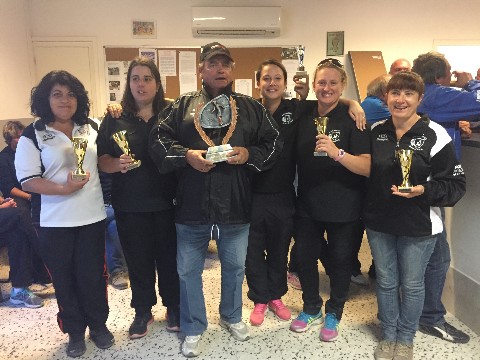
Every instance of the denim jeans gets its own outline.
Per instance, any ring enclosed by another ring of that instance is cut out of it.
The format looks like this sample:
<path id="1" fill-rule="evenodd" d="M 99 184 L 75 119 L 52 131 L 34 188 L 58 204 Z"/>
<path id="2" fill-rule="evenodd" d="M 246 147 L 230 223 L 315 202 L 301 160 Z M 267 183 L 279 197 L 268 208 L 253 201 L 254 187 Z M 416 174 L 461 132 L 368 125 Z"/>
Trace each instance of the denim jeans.
<path id="1" fill-rule="evenodd" d="M 377 295 L 379 317 L 384 334 L 384 340 L 396 341 L 412 345 L 422 311 L 425 295 L 424 276 L 426 267 L 434 248 L 437 235 L 420 237 L 399 236 L 377 232 L 367 228 L 367 235 L 376 269 Z"/>
<path id="2" fill-rule="evenodd" d="M 428 263 L 425 273 L 425 298 L 423 310 L 420 319 L 420 324 L 432 326 L 441 325 L 445 323 L 445 318 L 446 310 L 442 302 L 442 296 L 447 272 L 450 266 L 451 257 L 450 256 L 450 250 L 446 235 L 445 224 L 443 232 L 437 235 L 437 242 Z M 441 208 L 443 222 L 445 217 L 444 208 Z"/>
<path id="3" fill-rule="evenodd" d="M 106 241 L 106 262 L 109 275 L 120 271 L 127 271 L 127 267 L 118 234 L 114 211 L 111 205 L 105 205 L 106 215 L 107 213 L 105 237 Z"/>
<path id="4" fill-rule="evenodd" d="M 194 225 L 176 224 L 177 232 L 177 268 L 180 281 L 180 327 L 187 336 L 201 335 L 206 329 L 208 324 L 206 314 L 205 301 L 203 292 L 202 275 L 209 241 L 212 237 L 216 239 L 221 268 L 221 296 L 219 310 L 221 318 L 230 323 L 236 323 L 242 321 L 242 287 L 245 271 L 245 262 L 248 242 L 249 224 L 210 224 Z"/>

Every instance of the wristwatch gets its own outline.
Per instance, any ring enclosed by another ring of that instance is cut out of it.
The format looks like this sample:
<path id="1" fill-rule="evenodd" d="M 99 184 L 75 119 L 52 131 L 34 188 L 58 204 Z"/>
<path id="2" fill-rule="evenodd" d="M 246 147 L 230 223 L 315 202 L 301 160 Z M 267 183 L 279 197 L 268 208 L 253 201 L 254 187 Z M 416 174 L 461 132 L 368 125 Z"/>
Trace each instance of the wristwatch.
<path id="1" fill-rule="evenodd" d="M 334 158 L 334 161 L 338 162 L 340 160 L 345 156 L 345 151 L 343 149 L 339 149 L 337 157 Z"/>

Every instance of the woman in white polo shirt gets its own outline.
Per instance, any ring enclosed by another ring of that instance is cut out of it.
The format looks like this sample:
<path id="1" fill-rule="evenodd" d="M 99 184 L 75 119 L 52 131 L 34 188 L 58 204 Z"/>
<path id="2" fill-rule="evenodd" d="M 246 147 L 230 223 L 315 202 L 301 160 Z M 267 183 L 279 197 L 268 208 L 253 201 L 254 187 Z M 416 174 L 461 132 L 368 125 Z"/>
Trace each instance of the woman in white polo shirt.
<path id="1" fill-rule="evenodd" d="M 85 330 L 88 325 L 90 332 L 90 337 L 99 348 L 107 348 L 113 345 L 115 339 L 105 325 L 109 311 L 106 294 L 107 280 L 105 270 L 105 212 L 97 168 L 97 153 L 96 142 L 98 126 L 95 122 L 88 118 L 89 102 L 86 90 L 78 79 L 66 71 L 52 71 L 46 75 L 31 92 L 31 113 L 39 118 L 25 129 L 18 143 L 15 161 L 17 176 L 24 190 L 41 194 L 40 231 L 40 246 L 43 258 L 52 277 L 59 308 L 57 319 L 61 330 L 70 335 L 66 354 L 71 357 L 81 356 L 85 351 Z M 81 137 L 88 141 L 83 162 L 86 176 L 83 180 L 73 180 L 72 173 L 78 165 L 72 145 L 72 137 Z"/>

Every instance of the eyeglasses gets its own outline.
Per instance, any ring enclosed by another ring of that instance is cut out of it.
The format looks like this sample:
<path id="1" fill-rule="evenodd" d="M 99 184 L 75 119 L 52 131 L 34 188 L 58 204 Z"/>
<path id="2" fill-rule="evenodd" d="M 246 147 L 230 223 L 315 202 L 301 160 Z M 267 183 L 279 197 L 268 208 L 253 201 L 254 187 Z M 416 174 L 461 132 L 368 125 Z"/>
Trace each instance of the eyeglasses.
<path id="1" fill-rule="evenodd" d="M 332 64 L 332 65 L 337 67 L 343 69 L 343 65 L 339 60 L 332 58 L 326 58 L 318 63 L 317 67 L 319 67 L 326 64 Z"/>

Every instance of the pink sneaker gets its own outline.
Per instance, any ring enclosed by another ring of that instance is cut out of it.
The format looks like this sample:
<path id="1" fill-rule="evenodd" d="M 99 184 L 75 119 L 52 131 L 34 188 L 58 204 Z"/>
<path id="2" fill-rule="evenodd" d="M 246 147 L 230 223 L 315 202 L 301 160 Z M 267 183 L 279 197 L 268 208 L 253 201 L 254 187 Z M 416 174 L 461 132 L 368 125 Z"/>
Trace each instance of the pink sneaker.
<path id="1" fill-rule="evenodd" d="M 269 309 L 274 312 L 274 313 L 279 320 L 285 321 L 289 321 L 291 318 L 291 313 L 289 309 L 284 305 L 281 299 L 277 299 L 269 302 L 268 305 Z"/>
<path id="2" fill-rule="evenodd" d="M 268 310 L 267 304 L 266 304 L 259 303 L 255 304 L 254 309 L 251 314 L 250 317 L 250 321 L 251 325 L 256 326 L 260 326 L 264 323 L 265 314 Z"/>
<path id="3" fill-rule="evenodd" d="M 288 285 L 289 283 L 291 287 L 298 290 L 302 290 L 301 284 L 298 276 L 297 273 L 293 272 L 287 272 L 287 279 Z"/>

